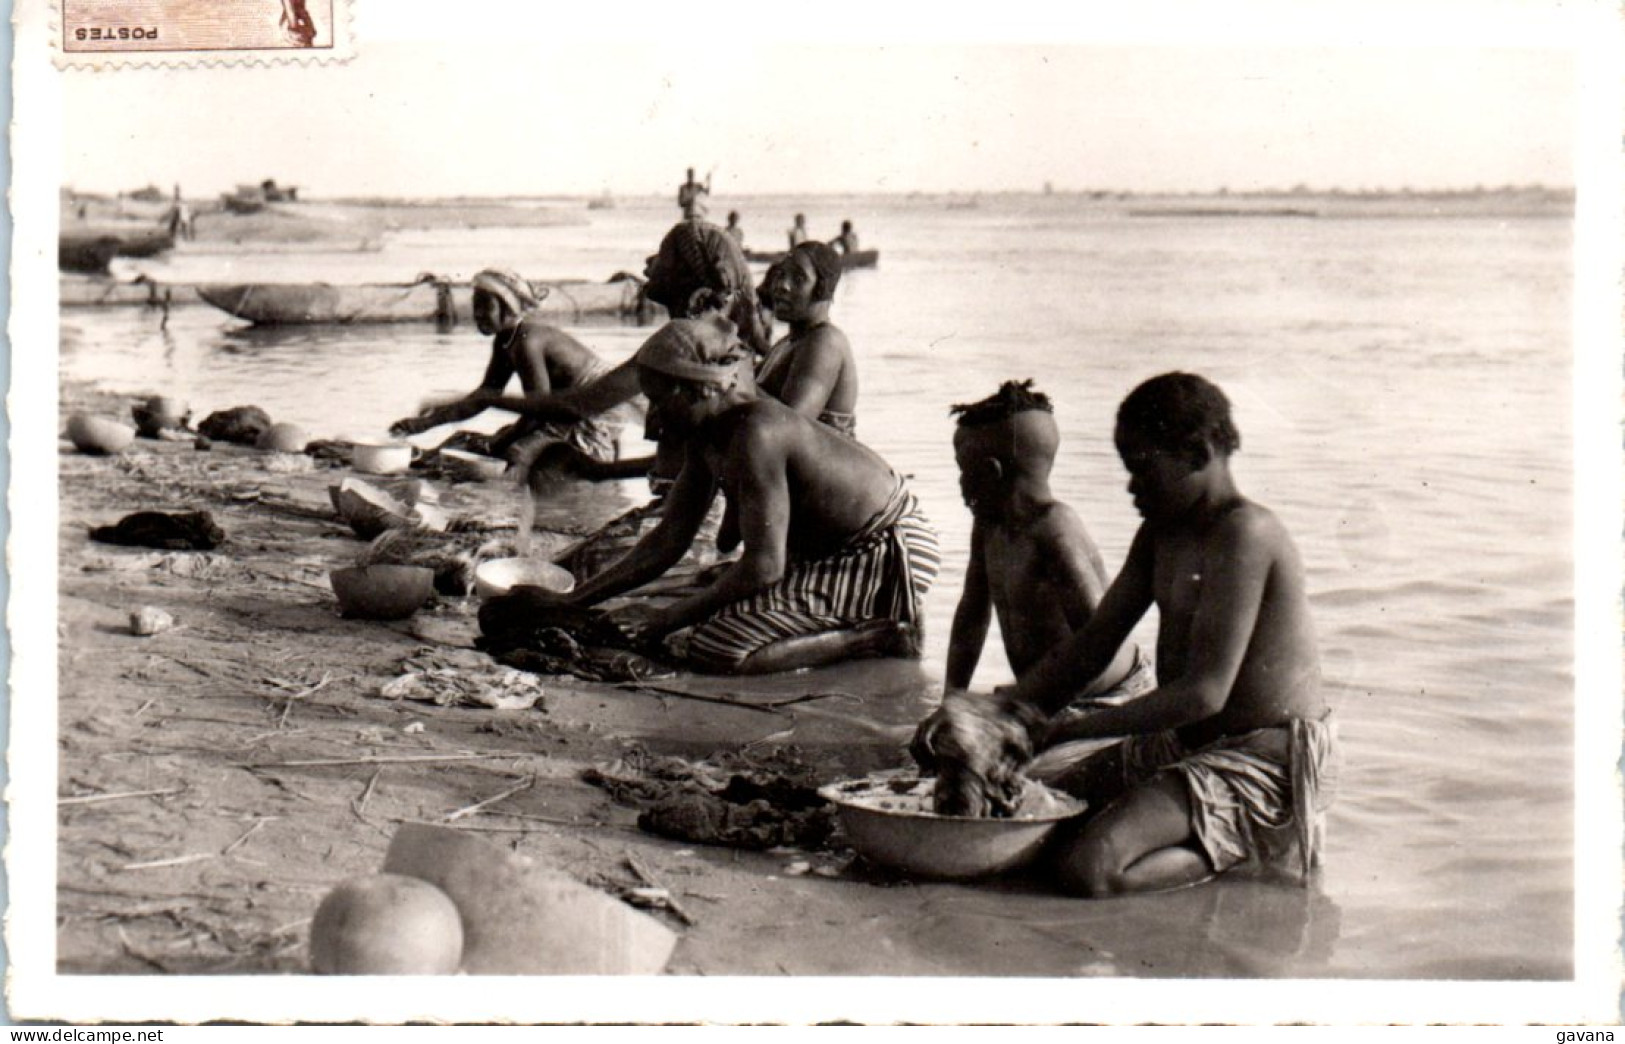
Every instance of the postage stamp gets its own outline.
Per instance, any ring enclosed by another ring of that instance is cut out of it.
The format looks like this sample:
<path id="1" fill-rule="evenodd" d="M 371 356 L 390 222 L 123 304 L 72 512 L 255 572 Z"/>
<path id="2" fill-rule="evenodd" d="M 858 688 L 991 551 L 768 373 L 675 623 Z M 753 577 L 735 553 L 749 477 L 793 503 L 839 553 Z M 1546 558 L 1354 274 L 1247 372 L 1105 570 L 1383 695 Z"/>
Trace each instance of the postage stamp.
<path id="1" fill-rule="evenodd" d="M 221 60 L 232 58 L 334 60 L 351 56 L 350 0 L 60 0 L 57 43 L 60 65 L 104 65 L 157 60 L 184 62 L 187 58 Z"/>
<path id="2" fill-rule="evenodd" d="M 16 0 L 11 161 L 6 918 L 8 1014 L 22 1022 L 1516 1024 L 1617 1020 L 1621 836 L 1620 753 L 1620 54 L 1609 4 L 1369 0 L 986 4 L 728 0 Z M 1126 778 L 1068 760 L 1122 739 L 1181 764 L 1054 821 L 933 815 L 911 749 L 949 692 L 988 702 L 961 749 L 1024 757 L 1002 696 L 1022 675 L 1051 678 L 1050 746 L 1019 769 L 1083 787 Z M 701 670 L 596 615 L 624 599 L 628 630 L 704 620 L 717 659 Z M 1264 836 L 1322 856 L 1266 867 Z"/>

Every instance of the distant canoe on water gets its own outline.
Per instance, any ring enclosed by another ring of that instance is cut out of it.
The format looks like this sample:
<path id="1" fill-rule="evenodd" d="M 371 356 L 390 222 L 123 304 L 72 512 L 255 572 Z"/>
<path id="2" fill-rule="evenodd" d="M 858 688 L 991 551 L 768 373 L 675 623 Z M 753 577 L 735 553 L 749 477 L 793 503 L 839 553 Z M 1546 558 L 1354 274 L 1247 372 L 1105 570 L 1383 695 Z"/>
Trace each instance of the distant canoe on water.
<path id="1" fill-rule="evenodd" d="M 203 284 L 196 287 L 198 297 L 232 315 L 260 325 L 472 321 L 472 286 L 427 279 L 412 283 L 390 284 Z M 531 284 L 543 299 L 533 314 L 558 321 L 575 321 L 590 318 L 609 318 L 646 323 L 657 317 L 663 310 L 643 297 L 639 281 L 628 279 L 605 283 L 571 282 Z"/>
<path id="2" fill-rule="evenodd" d="M 59 234 L 59 268 L 64 271 L 87 273 L 106 273 L 113 257 L 150 257 L 172 248 L 175 240 L 167 228 L 135 222 L 109 222 L 66 225 Z"/>
<path id="3" fill-rule="evenodd" d="M 866 268 L 873 268 L 878 265 L 879 250 L 861 250 L 841 255 L 843 269 Z M 745 250 L 746 261 L 755 263 L 774 264 L 786 257 L 786 251 L 765 251 Z"/>

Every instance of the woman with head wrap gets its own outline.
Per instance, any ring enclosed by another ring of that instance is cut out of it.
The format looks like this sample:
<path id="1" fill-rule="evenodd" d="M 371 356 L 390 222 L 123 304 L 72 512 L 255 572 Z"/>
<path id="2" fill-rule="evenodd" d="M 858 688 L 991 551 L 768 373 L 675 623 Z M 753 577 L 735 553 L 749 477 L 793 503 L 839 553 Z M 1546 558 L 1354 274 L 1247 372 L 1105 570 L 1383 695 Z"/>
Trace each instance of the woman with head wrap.
<path id="1" fill-rule="evenodd" d="M 416 434 L 438 426 L 468 420 L 492 406 L 517 410 L 527 400 L 506 398 L 501 394 L 516 374 L 526 396 L 538 396 L 579 388 L 599 379 L 609 370 L 606 364 L 581 342 L 530 314 L 542 300 L 533 287 L 517 274 L 505 269 L 486 269 L 473 278 L 475 322 L 481 333 L 492 337 L 490 359 L 479 387 L 467 396 L 398 421 L 389 429 L 396 435 Z M 561 443 L 594 460 L 613 460 L 618 449 L 614 427 L 597 418 L 570 418 L 558 423 L 526 417 L 489 436 L 465 432 L 453 437 L 463 447 L 510 460 L 517 467 L 525 467 L 549 444 Z"/>
<path id="2" fill-rule="evenodd" d="M 741 341 L 758 358 L 767 350 L 769 333 L 758 309 L 749 267 L 739 246 L 723 229 L 703 221 L 691 220 L 677 223 L 664 236 L 656 253 L 646 260 L 644 296 L 665 308 L 670 318 L 689 318 L 719 313 L 735 324 Z M 524 408 L 528 417 L 556 421 L 591 416 L 639 396 L 636 365 L 629 359 L 594 381 L 564 393 L 531 398 Z M 649 458 L 605 464 L 580 459 L 556 461 L 577 476 L 594 480 L 638 477 L 649 470 Z"/>
<path id="3" fill-rule="evenodd" d="M 940 567 L 937 538 L 899 474 L 874 451 L 758 391 L 746 378 L 750 357 L 729 321 L 712 318 L 672 321 L 648 339 L 634 356 L 651 409 L 682 439 L 682 465 L 659 523 L 613 563 L 564 594 L 526 587 L 488 604 L 503 616 L 550 613 L 561 607 L 586 608 L 638 590 L 664 576 L 689 552 L 719 494 L 748 523 L 741 555 L 664 605 L 642 598 L 612 612 L 610 621 L 639 647 L 673 635 L 664 652 L 702 670 L 748 674 L 795 670 L 863 656 L 919 656 L 920 606 Z"/>
<path id="4" fill-rule="evenodd" d="M 700 221 L 683 221 L 672 227 L 646 265 L 645 296 L 666 308 L 672 318 L 692 318 L 719 313 L 733 322 L 738 338 L 755 360 L 768 351 L 768 324 L 760 311 L 748 264 L 736 242 L 720 227 Z M 844 336 L 833 327 L 815 336 L 812 365 L 791 365 L 793 352 L 787 348 L 772 393 L 808 416 L 839 426 L 856 401 L 856 377 Z M 576 416 L 600 411 L 639 394 L 636 360 L 628 360 L 595 382 L 576 391 L 534 400 L 531 410 L 552 411 L 538 416 Z M 610 561 L 658 517 L 658 503 L 629 513 L 582 542 L 560 562 L 581 578 Z M 674 477 L 682 446 L 653 428 L 647 433 L 660 446 L 656 459 L 599 463 L 582 459 L 556 460 L 557 465 L 579 477 L 591 479 L 629 478 L 648 473 L 658 489 Z M 806 261 L 822 274 L 815 281 L 827 321 L 828 300 L 839 277 L 839 267 L 831 268 L 827 246 Z M 716 546 L 726 551 L 738 545 L 737 530 L 731 519 L 720 522 Z M 827 367 L 830 359 L 838 360 L 833 372 Z M 803 271 L 803 259 L 797 259 L 797 271 Z M 748 366 L 742 379 L 753 377 Z M 818 302 L 808 306 L 816 314 Z"/>
<path id="5" fill-rule="evenodd" d="M 854 435 L 858 379 L 849 340 L 829 319 L 832 299 L 842 271 L 840 255 L 825 243 L 805 242 L 792 249 L 783 260 L 774 265 L 766 285 L 774 316 L 789 324 L 789 334 L 771 349 L 757 371 L 757 382 L 762 389 L 803 414 L 814 417 L 848 436 Z"/>

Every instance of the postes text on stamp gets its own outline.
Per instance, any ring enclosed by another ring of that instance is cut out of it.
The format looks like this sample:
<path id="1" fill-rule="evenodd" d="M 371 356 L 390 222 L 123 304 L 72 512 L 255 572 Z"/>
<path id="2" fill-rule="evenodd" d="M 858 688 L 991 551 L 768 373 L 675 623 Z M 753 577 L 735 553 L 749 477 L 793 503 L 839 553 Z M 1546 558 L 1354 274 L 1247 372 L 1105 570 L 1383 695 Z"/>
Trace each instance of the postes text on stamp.
<path id="1" fill-rule="evenodd" d="M 76 65 L 87 58 L 102 63 L 125 56 L 182 57 L 189 55 L 224 58 L 252 53 L 265 56 L 325 58 L 348 56 L 348 0 L 60 0 L 59 44 L 63 58 Z"/>

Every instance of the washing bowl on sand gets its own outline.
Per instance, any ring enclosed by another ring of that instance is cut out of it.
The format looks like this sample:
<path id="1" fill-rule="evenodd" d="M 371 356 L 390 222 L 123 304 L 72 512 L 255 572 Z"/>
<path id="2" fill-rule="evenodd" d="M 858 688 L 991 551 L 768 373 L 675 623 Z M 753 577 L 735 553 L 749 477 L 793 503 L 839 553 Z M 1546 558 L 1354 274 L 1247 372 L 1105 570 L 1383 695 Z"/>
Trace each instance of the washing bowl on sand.
<path id="1" fill-rule="evenodd" d="M 412 446 L 404 442 L 382 443 L 358 443 L 352 445 L 352 463 L 357 470 L 373 475 L 386 475 L 404 473 L 410 466 L 412 458 Z"/>
<path id="2" fill-rule="evenodd" d="M 428 600 L 433 592 L 434 571 L 425 567 L 394 564 L 375 564 L 370 566 L 336 569 L 331 572 L 330 580 L 343 616 L 379 620 L 397 620 L 409 617 Z"/>
<path id="3" fill-rule="evenodd" d="M 1058 825 L 1085 812 L 1087 804 L 1029 779 L 1015 818 L 944 816 L 932 811 L 935 779 L 905 776 L 861 779 L 827 785 L 818 793 L 836 806 L 839 822 L 854 850 L 872 863 L 917 876 L 951 880 L 973 879 L 1018 869 L 1034 861 Z"/>
<path id="4" fill-rule="evenodd" d="M 475 573 L 475 586 L 478 597 L 485 599 L 505 594 L 518 586 L 536 586 L 555 593 L 567 593 L 574 588 L 574 579 L 568 570 L 542 559 L 532 558 L 506 558 L 487 561 L 478 566 Z"/>
<path id="5" fill-rule="evenodd" d="M 67 425 L 67 435 L 74 445 L 82 453 L 110 455 L 120 453 L 132 443 L 136 434 L 134 429 L 108 417 L 77 412 L 71 416 Z"/>

